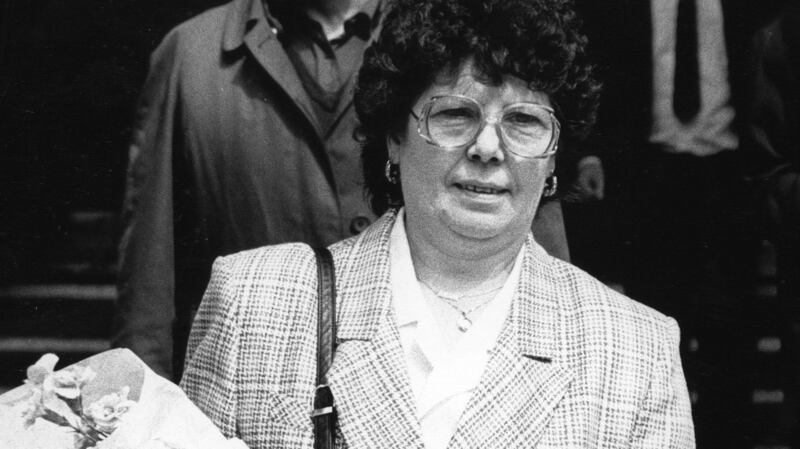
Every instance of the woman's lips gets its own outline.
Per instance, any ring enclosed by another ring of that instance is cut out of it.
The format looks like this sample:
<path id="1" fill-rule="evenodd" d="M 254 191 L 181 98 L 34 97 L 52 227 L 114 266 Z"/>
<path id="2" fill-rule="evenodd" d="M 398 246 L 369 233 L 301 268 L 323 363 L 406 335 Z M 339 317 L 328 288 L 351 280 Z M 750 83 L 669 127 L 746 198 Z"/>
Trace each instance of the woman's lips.
<path id="1" fill-rule="evenodd" d="M 453 183 L 457 188 L 465 191 L 474 193 L 481 194 L 495 195 L 507 193 L 509 189 L 505 189 L 497 186 L 489 185 L 485 185 L 469 183 Z"/>

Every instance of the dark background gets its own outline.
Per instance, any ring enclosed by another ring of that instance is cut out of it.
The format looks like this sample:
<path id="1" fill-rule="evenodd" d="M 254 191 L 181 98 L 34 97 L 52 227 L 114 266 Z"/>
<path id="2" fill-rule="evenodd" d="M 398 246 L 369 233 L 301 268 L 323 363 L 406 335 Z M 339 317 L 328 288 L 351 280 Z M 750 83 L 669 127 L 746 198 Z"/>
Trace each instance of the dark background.
<path id="1" fill-rule="evenodd" d="M 117 240 L 130 133 L 138 94 L 146 75 L 149 56 L 169 29 L 206 9 L 225 2 L 221 0 L 0 0 L 0 391 L 19 384 L 24 377 L 24 368 L 45 352 L 56 352 L 66 364 L 107 348 L 111 314 L 116 294 L 114 287 Z"/>
<path id="2" fill-rule="evenodd" d="M 187 1 L 83 0 L 3 0 L 0 32 L 0 281 L 40 281 L 63 277 L 65 268 L 105 275 L 114 257 L 114 244 L 101 239 L 113 239 L 116 228 L 113 222 L 121 202 L 129 136 L 135 101 L 146 74 L 148 56 L 166 32 L 178 23 L 222 1 L 200 0 Z M 94 226 L 92 242 L 76 242 L 81 236 L 70 234 L 86 230 Z M 75 258 L 78 249 L 84 253 Z"/>

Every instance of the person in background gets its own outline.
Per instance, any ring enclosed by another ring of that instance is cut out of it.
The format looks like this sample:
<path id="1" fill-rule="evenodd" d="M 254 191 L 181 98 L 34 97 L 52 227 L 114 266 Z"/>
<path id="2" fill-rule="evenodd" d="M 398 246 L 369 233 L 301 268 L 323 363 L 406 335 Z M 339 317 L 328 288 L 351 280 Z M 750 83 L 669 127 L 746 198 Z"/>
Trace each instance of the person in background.
<path id="1" fill-rule="evenodd" d="M 599 89 L 585 55 L 585 41 L 569 0 L 397 0 L 388 13 L 378 40 L 367 50 L 354 96 L 363 150 L 365 184 L 378 220 L 361 234 L 331 246 L 336 276 L 337 344 L 328 378 L 335 405 L 337 447 L 428 448 L 694 448 L 690 405 L 678 350 L 679 330 L 675 321 L 610 289 L 576 267 L 548 255 L 534 240 L 529 226 L 540 204 L 555 195 L 554 174 L 592 124 Z M 219 258 L 192 329 L 182 388 L 227 436 L 240 438 L 251 448 L 313 448 L 311 417 L 317 358 L 317 270 L 313 249 L 298 243 L 264 247 Z"/>
<path id="2" fill-rule="evenodd" d="M 749 417 L 753 367 L 752 332 L 745 294 L 750 247 L 750 211 L 745 210 L 747 193 L 740 166 L 751 72 L 749 43 L 761 9 L 771 2 L 752 3 L 740 0 L 585 0 L 577 2 L 585 17 L 592 55 L 604 88 L 595 135 L 588 142 L 601 159 L 605 177 L 605 190 L 601 207 L 607 219 L 605 233 L 611 237 L 600 261 L 593 261 L 624 288 L 625 293 L 677 319 L 683 332 L 682 347 L 689 386 L 696 394 L 695 421 L 699 448 L 749 447 Z M 604 239 L 600 225 L 575 223 Z M 581 247 L 572 247 L 577 260 L 582 258 Z"/>
<path id="3" fill-rule="evenodd" d="M 781 306 L 771 314 L 768 325 L 780 332 L 784 355 L 786 398 L 793 410 L 792 447 L 800 447 L 800 429 L 796 424 L 800 416 L 800 275 L 800 169 L 800 80 L 800 3 L 787 2 L 780 14 L 760 29 L 753 39 L 753 49 L 755 73 L 749 112 L 750 116 L 748 134 L 753 143 L 746 156 L 748 173 L 757 202 L 766 237 L 774 244 L 777 264 L 778 296 Z"/>
<path id="4" fill-rule="evenodd" d="M 379 27 L 385 4 L 377 0 L 321 0 L 287 1 L 235 0 L 184 23 L 169 33 L 152 56 L 150 72 L 142 94 L 131 147 L 120 249 L 119 297 L 115 314 L 113 346 L 130 348 L 158 373 L 179 380 L 188 332 L 215 257 L 263 245 L 297 241 L 323 246 L 360 232 L 376 218 L 364 198 L 358 145 L 352 138 L 356 122 L 352 106 L 352 91 L 363 50 Z M 559 205 L 554 202 L 537 218 L 537 237 L 549 251 L 564 258 L 568 255 Z"/>

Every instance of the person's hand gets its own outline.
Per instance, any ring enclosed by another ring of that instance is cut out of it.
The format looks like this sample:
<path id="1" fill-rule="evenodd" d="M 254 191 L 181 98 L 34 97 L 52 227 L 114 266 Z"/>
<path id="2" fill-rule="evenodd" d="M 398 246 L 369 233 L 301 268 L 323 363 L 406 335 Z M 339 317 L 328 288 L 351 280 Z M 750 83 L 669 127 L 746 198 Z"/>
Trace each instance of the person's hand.
<path id="1" fill-rule="evenodd" d="M 579 196 L 582 200 L 601 200 L 604 198 L 605 180 L 604 172 L 601 160 L 596 156 L 586 156 L 579 161 L 577 165 L 576 190 Z"/>

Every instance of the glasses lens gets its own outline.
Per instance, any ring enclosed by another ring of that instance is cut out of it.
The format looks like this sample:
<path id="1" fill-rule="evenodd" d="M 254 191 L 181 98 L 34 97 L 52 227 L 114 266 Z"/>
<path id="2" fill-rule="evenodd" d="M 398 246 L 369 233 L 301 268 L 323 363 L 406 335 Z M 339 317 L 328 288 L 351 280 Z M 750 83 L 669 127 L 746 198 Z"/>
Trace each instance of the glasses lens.
<path id="1" fill-rule="evenodd" d="M 545 154 L 551 146 L 554 134 L 554 119 L 550 111 L 544 107 L 533 103 L 527 103 L 510 106 L 504 113 L 501 122 L 501 130 L 503 134 L 503 139 L 510 151 L 523 156 L 534 157 Z"/>
<path id="2" fill-rule="evenodd" d="M 465 98 L 455 97 L 439 97 L 430 104 L 427 117 L 427 127 L 430 138 L 438 145 L 445 147 L 457 147 L 467 144 L 477 132 L 481 124 L 481 111 L 477 104 Z"/>
<path id="3" fill-rule="evenodd" d="M 484 119 L 481 107 L 477 102 L 469 98 L 456 96 L 435 97 L 424 107 L 419 131 L 430 143 L 447 148 L 453 148 L 471 144 L 482 128 Z M 487 122 L 498 123 L 502 139 L 508 150 L 522 157 L 547 157 L 551 151 L 558 136 L 558 124 L 549 108 L 535 103 L 519 103 L 505 107 L 499 120 L 486 120 Z"/>

